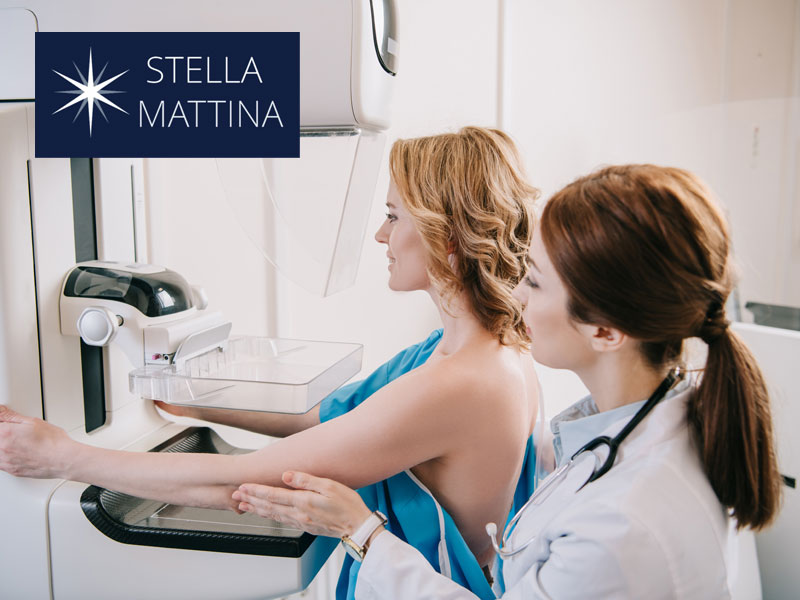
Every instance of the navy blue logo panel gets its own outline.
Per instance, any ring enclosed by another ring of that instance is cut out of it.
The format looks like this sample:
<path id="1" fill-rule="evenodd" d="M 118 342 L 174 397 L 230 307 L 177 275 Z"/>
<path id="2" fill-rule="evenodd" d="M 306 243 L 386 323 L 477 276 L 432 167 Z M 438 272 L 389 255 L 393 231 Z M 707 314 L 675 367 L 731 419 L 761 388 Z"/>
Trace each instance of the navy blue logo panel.
<path id="1" fill-rule="evenodd" d="M 298 157 L 300 124 L 299 33 L 36 33 L 35 113 L 36 157 Z"/>

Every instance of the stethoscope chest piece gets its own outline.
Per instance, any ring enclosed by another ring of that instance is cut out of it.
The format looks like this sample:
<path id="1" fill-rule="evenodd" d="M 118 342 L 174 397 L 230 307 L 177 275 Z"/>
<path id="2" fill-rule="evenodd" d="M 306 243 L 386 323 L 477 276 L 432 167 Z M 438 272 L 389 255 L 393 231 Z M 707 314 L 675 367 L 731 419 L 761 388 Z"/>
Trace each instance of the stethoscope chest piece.
<path id="1" fill-rule="evenodd" d="M 598 463 L 597 458 L 593 453 L 585 452 L 571 458 L 559 467 L 544 480 L 520 510 L 506 525 L 500 544 L 496 540 L 496 525 L 492 523 L 487 524 L 486 529 L 491 538 L 496 553 L 503 559 L 507 559 L 521 552 L 535 541 L 550 520 L 562 512 L 595 471 Z M 532 517 L 526 520 L 523 530 L 517 531 L 521 516 L 529 507 L 542 505 L 547 500 L 551 501 L 549 507 L 537 508 Z M 511 538 L 524 534 L 527 529 L 530 535 L 525 543 L 512 548 Z M 567 479 L 573 482 L 566 486 Z M 551 498 L 557 494 L 558 498 Z"/>

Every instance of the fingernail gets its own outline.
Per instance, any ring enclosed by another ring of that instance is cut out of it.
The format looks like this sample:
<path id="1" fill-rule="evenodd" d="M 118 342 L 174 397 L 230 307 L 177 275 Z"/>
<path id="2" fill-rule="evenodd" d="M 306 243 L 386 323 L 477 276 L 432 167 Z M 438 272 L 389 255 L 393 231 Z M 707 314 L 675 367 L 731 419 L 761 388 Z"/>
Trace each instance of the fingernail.
<path id="1" fill-rule="evenodd" d="M 241 499 L 241 495 L 239 491 L 237 490 L 232 493 L 232 499 L 237 500 L 237 501 Z"/>
<path id="2" fill-rule="evenodd" d="M 294 479 L 295 473 L 290 471 L 286 471 L 283 476 L 283 480 L 287 483 L 289 483 Z"/>

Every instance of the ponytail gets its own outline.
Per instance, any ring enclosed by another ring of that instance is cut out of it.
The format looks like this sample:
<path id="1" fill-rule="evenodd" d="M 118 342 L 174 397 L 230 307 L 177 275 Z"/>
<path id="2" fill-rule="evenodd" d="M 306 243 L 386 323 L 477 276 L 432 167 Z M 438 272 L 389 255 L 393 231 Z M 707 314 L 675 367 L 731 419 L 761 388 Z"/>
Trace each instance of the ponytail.
<path id="1" fill-rule="evenodd" d="M 780 504 L 781 484 L 773 443 L 772 423 L 767 390 L 762 373 L 750 351 L 738 336 L 728 328 L 712 324 L 711 329 L 717 328 L 718 335 L 708 334 L 706 328 L 702 336 L 708 344 L 708 355 L 705 369 L 698 388 L 689 401 L 688 420 L 697 440 L 705 472 L 720 502 L 730 508 L 739 528 L 746 527 L 760 529 L 768 525 L 777 513 Z"/>
<path id="2" fill-rule="evenodd" d="M 579 179 L 555 194 L 545 207 L 540 222 L 541 238 L 568 294 L 568 311 L 574 322 L 609 324 L 639 341 L 644 358 L 658 371 L 679 362 L 685 338 L 699 337 L 709 346 L 705 371 L 688 404 L 688 419 L 707 478 L 721 503 L 731 509 L 739 527 L 764 528 L 776 516 L 780 502 L 782 481 L 777 466 L 768 393 L 761 370 L 740 338 L 731 331 L 723 309 L 734 284 L 727 224 L 709 189 L 691 173 L 678 169 L 648 165 L 611 166 Z"/>

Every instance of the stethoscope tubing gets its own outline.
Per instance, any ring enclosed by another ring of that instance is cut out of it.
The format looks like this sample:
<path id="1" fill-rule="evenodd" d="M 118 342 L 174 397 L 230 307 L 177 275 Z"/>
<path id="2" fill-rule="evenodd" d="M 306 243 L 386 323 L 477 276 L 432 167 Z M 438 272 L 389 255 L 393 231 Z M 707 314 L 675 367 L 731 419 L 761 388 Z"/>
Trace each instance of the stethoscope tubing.
<path id="1" fill-rule="evenodd" d="M 508 523 L 504 530 L 500 545 L 496 539 L 496 525 L 490 522 L 486 527 L 495 551 L 501 558 L 505 559 L 520 553 L 536 540 L 538 536 L 534 535 L 516 548 L 510 548 L 510 539 L 522 515 L 530 506 L 541 503 L 557 485 L 561 483 L 578 458 L 586 452 L 591 452 L 597 458 L 593 451 L 603 444 L 609 448 L 609 455 L 600 467 L 593 470 L 589 478 L 577 489 L 576 494 L 588 484 L 600 478 L 612 468 L 620 445 L 683 376 L 683 370 L 679 367 L 672 369 L 646 402 L 634 415 L 618 434 L 612 438 L 605 436 L 599 436 L 589 441 L 572 455 L 569 460 L 548 476 Z"/>

